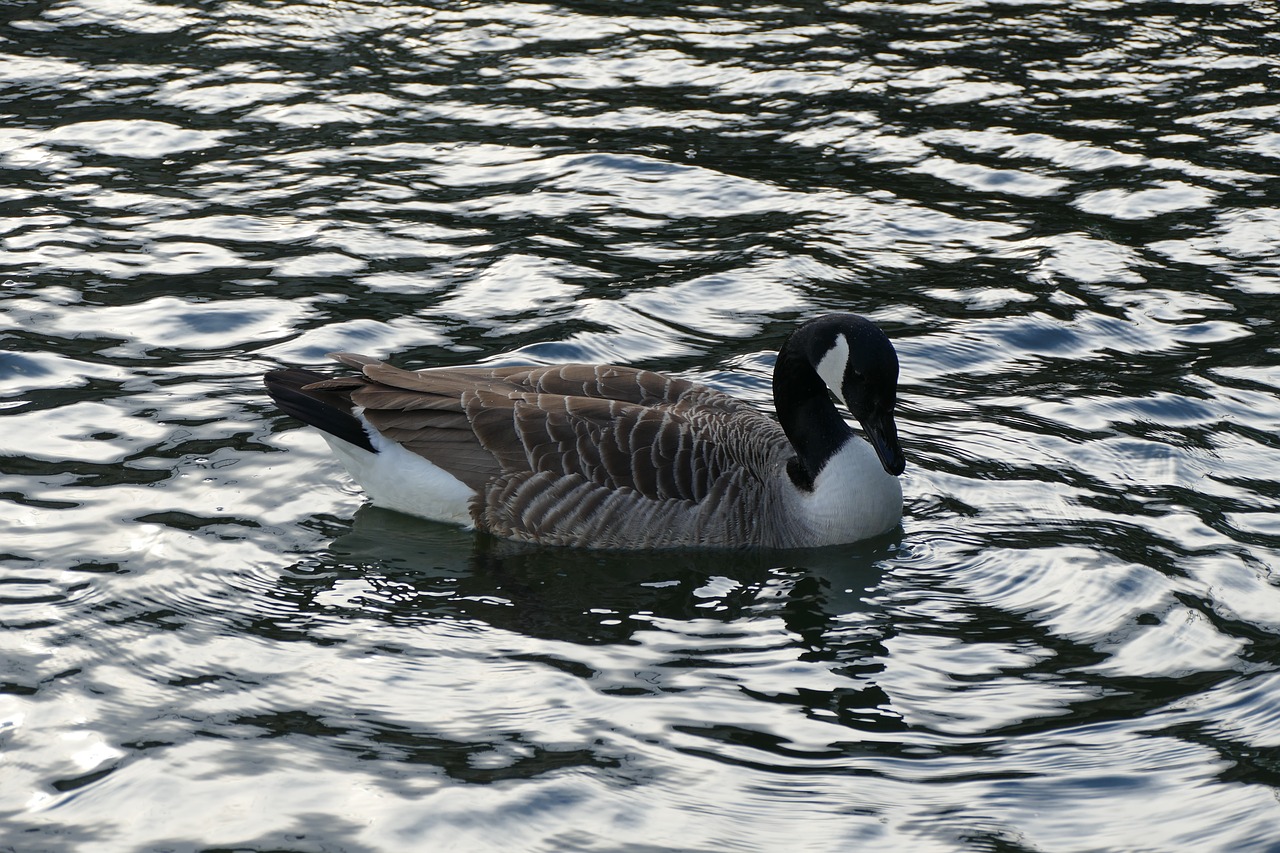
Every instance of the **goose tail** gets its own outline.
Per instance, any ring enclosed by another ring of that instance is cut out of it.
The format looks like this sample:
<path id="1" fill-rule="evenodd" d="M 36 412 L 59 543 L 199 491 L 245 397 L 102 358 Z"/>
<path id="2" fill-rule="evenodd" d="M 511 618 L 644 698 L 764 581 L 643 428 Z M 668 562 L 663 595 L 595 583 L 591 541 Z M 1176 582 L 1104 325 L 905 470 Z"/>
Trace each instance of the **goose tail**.
<path id="1" fill-rule="evenodd" d="M 363 424 L 355 414 L 349 398 L 328 389 L 311 387 L 327 381 L 329 377 L 309 370 L 290 368 L 270 371 L 264 378 L 267 393 L 282 411 L 322 431 L 328 435 L 372 453 L 377 453 Z"/>

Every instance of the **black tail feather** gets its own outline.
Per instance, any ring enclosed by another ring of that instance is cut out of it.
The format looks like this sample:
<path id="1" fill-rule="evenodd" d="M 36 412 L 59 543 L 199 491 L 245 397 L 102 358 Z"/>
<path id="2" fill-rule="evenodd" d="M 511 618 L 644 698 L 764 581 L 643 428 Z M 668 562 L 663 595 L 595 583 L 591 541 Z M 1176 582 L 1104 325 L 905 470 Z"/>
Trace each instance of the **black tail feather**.
<path id="1" fill-rule="evenodd" d="M 320 390 L 307 390 L 305 386 L 326 380 L 331 377 L 303 369 L 290 368 L 270 371 L 264 378 L 267 392 L 282 411 L 333 436 L 370 452 L 376 452 L 362 424 L 352 413 L 352 405 L 349 399 L 338 393 Z"/>

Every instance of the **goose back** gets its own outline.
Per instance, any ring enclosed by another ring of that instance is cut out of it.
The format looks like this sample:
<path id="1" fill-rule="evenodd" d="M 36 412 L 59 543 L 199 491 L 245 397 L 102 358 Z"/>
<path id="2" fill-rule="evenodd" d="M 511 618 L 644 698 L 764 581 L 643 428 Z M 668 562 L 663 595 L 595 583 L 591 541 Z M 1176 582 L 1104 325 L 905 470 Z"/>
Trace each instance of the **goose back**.
<path id="1" fill-rule="evenodd" d="M 387 439 L 432 463 L 474 490 L 469 510 L 476 527 L 501 537 L 549 544 L 617 548 L 764 546 L 788 547 L 794 534 L 780 493 L 791 449 L 779 424 L 745 403 L 705 385 L 654 372 L 614 366 L 573 364 L 536 367 L 450 368 L 407 371 L 360 356 L 339 353 L 338 358 L 361 373 L 307 384 L 304 391 L 331 404 L 335 398 L 345 400 L 354 414 Z"/>

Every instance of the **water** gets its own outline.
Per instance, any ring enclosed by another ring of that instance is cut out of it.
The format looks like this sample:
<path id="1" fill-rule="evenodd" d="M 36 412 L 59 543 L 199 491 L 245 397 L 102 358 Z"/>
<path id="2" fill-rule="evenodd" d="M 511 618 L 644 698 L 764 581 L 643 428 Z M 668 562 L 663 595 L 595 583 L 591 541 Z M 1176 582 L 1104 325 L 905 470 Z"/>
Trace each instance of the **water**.
<path id="1" fill-rule="evenodd" d="M 593 4 L 69 1 L 10 5 L 0 19 L 0 762 L 0 851 L 787 850 L 1052 851 L 1280 850 L 1280 514 L 1280 336 L 1275 325 L 1280 251 L 1280 43 L 1270 2 Z M 767 408 L 772 353 L 796 321 L 829 310 L 859 310 L 887 328 L 904 364 L 899 425 L 909 460 L 903 530 L 886 540 L 804 554 L 615 556 L 521 550 L 366 507 L 318 438 L 269 406 L 259 376 L 276 365 L 319 366 L 335 348 L 376 354 L 406 365 L 594 360 L 636 364 L 706 380 Z"/>

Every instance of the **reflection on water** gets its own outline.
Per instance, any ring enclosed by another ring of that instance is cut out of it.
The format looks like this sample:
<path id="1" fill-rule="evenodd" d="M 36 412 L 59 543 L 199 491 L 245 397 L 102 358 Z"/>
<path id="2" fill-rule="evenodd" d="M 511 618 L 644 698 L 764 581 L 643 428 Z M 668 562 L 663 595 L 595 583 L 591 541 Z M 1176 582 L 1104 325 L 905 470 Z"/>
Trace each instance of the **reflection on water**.
<path id="1" fill-rule="evenodd" d="M 0 850 L 532 849 L 1276 850 L 1280 495 L 1280 344 L 1273 315 L 1280 249 L 1273 14 L 1259 3 L 633 5 L 500 3 L 222 2 L 194 6 L 124 0 L 67 0 L 0 11 L 0 721 Z M 767 409 L 772 353 L 798 320 L 830 309 L 866 312 L 890 331 L 903 362 L 900 428 L 909 459 L 902 533 L 851 548 L 780 554 L 607 555 L 526 549 L 367 508 L 318 438 L 273 410 L 258 389 L 266 368 L 321 364 L 329 350 L 369 352 L 407 365 L 615 360 L 700 378 Z"/>

